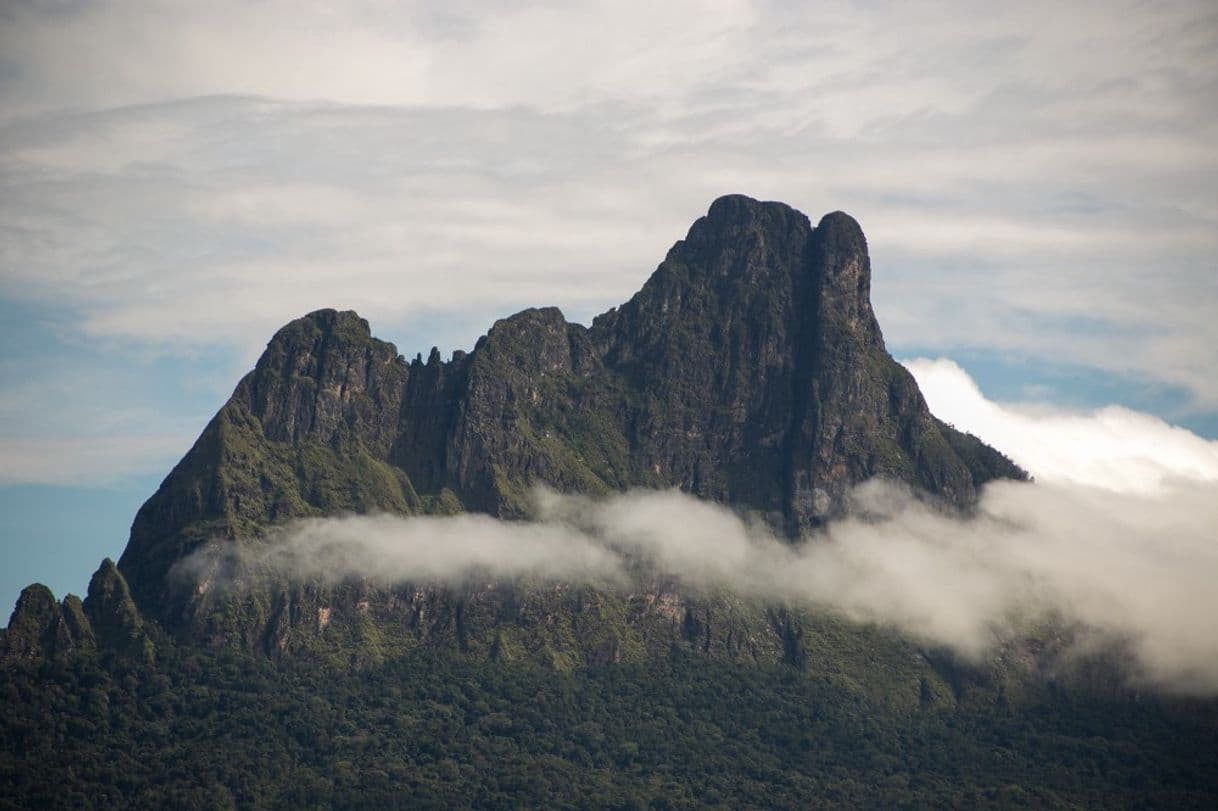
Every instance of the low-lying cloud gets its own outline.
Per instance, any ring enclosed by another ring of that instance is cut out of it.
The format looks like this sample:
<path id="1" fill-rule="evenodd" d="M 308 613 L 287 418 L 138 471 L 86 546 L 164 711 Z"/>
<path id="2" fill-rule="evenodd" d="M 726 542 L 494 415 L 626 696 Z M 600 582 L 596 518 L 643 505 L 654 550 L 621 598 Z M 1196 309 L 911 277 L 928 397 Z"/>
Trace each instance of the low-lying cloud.
<path id="1" fill-rule="evenodd" d="M 509 522 L 474 514 L 445 517 L 404 517 L 382 514 L 378 515 L 312 519 L 295 524 L 248 563 L 288 572 L 301 577 L 334 580 L 361 578 L 385 583 L 430 581 L 453 582 L 476 576 L 500 578 L 536 577 L 556 580 L 601 583 L 623 582 L 619 557 L 592 537 L 558 523 Z"/>
<path id="2" fill-rule="evenodd" d="M 1065 484 L 994 483 L 985 490 L 976 516 L 965 521 L 938 513 L 897 485 L 873 480 L 854 491 L 857 514 L 834 524 L 822 535 L 792 546 L 723 507 L 674 491 L 638 491 L 597 499 L 538 491 L 538 519 L 533 522 L 503 522 L 483 516 L 430 517 L 364 516 L 308 520 L 290 527 L 245 563 L 302 579 L 365 579 L 382 584 L 528 578 L 627 589 L 640 569 L 673 578 L 688 592 L 729 589 L 746 597 L 832 611 L 854 620 L 890 625 L 926 643 L 949 646 L 968 658 L 982 658 L 1002 643 L 1046 620 L 1084 626 L 1129 644 L 1141 679 L 1191 693 L 1218 691 L 1218 638 L 1211 623 L 1218 614 L 1218 547 L 1212 539 L 1218 523 L 1218 489 L 1211 484 L 1177 482 L 1154 493 L 1123 494 Z"/>

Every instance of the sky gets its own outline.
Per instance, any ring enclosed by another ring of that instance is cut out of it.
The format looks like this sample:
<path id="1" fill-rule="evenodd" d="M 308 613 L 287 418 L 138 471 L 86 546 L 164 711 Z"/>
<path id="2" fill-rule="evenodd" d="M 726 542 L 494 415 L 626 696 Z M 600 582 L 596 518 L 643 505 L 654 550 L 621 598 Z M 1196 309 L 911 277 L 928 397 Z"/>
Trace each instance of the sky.
<path id="1" fill-rule="evenodd" d="M 887 2 L 452 3 L 8 0 L 0 10 L 0 604 L 34 580 L 79 593 L 101 557 L 121 554 L 131 519 L 282 324 L 318 307 L 355 308 L 405 355 L 469 348 L 493 320 L 527 306 L 556 305 L 578 322 L 627 299 L 714 198 L 729 192 L 785 201 L 812 217 L 841 208 L 859 219 L 871 245 L 874 306 L 893 355 L 961 373 L 937 410 L 972 396 L 1029 421 L 1002 442 L 1035 442 L 1040 418 L 1078 419 L 1102 434 L 1104 415 L 1121 414 L 1136 440 L 1084 444 L 1077 452 L 1155 456 L 1159 431 L 1205 449 L 1218 434 L 1218 8 L 1209 2 Z M 1112 456 L 1086 457 L 1095 469 L 1114 468 Z M 1152 474 L 1121 462 L 1131 481 Z"/>

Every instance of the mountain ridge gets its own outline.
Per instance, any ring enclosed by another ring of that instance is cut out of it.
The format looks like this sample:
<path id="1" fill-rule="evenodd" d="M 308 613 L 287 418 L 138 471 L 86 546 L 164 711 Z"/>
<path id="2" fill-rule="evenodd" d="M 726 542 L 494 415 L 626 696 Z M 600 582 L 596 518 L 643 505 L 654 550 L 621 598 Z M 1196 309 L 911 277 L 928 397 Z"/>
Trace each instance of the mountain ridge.
<path id="1" fill-rule="evenodd" d="M 1026 476 L 1004 455 L 933 418 L 909 373 L 888 355 L 870 301 L 871 272 L 866 240 L 857 221 L 840 211 L 825 215 L 817 224 L 785 204 L 729 195 L 715 200 L 630 300 L 596 317 L 590 326 L 568 323 L 557 307 L 530 308 L 496 321 L 471 351 L 443 360 L 438 350 L 408 363 L 354 311 L 318 310 L 283 326 L 188 452 L 139 511 L 116 571 L 139 611 L 177 635 L 281 653 L 315 640 L 344 617 L 363 639 L 367 617 L 397 636 L 405 624 L 416 637 L 435 631 L 489 651 L 501 640 L 503 616 L 516 623 L 521 595 L 462 595 L 430 587 L 384 592 L 357 583 L 337 588 L 282 584 L 236 597 L 215 585 L 241 576 L 217 561 L 211 569 L 180 565 L 198 551 L 257 544 L 269 528 L 292 519 L 347 513 L 449 514 L 469 510 L 509 519 L 528 517 L 533 485 L 593 495 L 633 488 L 673 488 L 753 514 L 794 539 L 842 513 L 850 487 L 876 476 L 902 481 L 950 508 L 968 509 L 984 481 Z M 620 655 L 624 627 L 650 619 L 673 627 L 635 634 L 656 640 L 713 624 L 737 628 L 736 640 L 766 628 L 765 651 L 798 661 L 797 624 L 786 612 L 775 621 L 765 608 L 678 601 L 669 617 L 665 595 L 657 592 L 645 609 L 615 603 L 610 612 L 634 618 L 574 643 L 589 661 Z M 523 646 L 564 650 L 573 644 L 531 629 Z M 583 605 L 533 597 L 541 614 L 583 610 Z M 470 643 L 471 604 L 483 601 L 482 640 Z M 417 630 L 420 615 L 449 617 L 427 633 Z"/>

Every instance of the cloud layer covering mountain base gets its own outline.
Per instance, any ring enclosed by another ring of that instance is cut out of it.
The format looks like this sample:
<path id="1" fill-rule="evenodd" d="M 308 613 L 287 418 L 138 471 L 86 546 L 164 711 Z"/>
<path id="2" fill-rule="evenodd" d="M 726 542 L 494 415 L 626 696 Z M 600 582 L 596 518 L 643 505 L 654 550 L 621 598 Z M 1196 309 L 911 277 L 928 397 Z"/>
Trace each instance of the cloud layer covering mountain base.
<path id="1" fill-rule="evenodd" d="M 289 527 L 242 563 L 299 579 L 365 579 L 382 584 L 524 577 L 627 589 L 640 569 L 673 577 L 691 594 L 724 588 L 750 598 L 832 611 L 851 619 L 890 625 L 927 644 L 944 645 L 975 661 L 1044 621 L 1081 626 L 1125 643 L 1136 657 L 1135 678 L 1188 693 L 1218 692 L 1218 640 L 1211 619 L 1218 615 L 1218 550 L 1211 537 L 1218 522 L 1218 491 L 1211 485 L 1178 483 L 1153 494 L 1123 494 L 1071 485 L 997 483 L 986 488 L 976 515 L 965 521 L 939 513 L 898 485 L 872 480 L 854 491 L 855 514 L 794 546 L 724 508 L 675 491 L 635 491 L 598 500 L 538 490 L 539 519 L 534 523 L 504 522 L 482 516 L 431 517 L 355 516 L 307 520 Z"/>

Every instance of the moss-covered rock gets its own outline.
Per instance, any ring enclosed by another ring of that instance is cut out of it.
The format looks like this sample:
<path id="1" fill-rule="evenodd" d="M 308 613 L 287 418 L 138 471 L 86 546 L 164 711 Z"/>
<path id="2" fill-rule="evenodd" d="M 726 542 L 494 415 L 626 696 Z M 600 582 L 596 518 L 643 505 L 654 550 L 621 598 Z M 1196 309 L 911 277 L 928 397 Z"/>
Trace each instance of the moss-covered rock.
<path id="1" fill-rule="evenodd" d="M 9 621 L 8 627 L 0 637 L 0 664 L 7 666 L 39 666 L 49 661 L 64 660 L 78 653 L 92 652 L 96 647 L 93 628 L 83 609 L 80 598 L 75 595 L 68 595 L 61 604 L 56 602 L 52 593 L 44 584 L 33 584 L 22 590 Z"/>
<path id="2" fill-rule="evenodd" d="M 144 627 L 144 622 L 129 589 L 127 581 L 111 559 L 105 558 L 92 578 L 82 608 L 99 642 L 108 649 L 123 655 L 149 661 L 154 657 L 154 646 Z"/>

